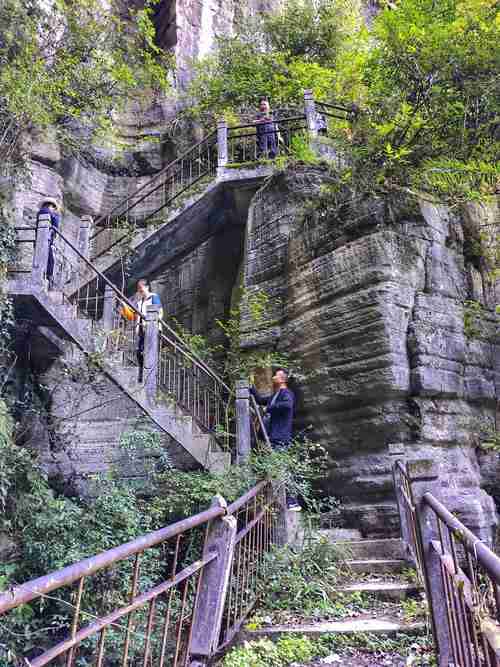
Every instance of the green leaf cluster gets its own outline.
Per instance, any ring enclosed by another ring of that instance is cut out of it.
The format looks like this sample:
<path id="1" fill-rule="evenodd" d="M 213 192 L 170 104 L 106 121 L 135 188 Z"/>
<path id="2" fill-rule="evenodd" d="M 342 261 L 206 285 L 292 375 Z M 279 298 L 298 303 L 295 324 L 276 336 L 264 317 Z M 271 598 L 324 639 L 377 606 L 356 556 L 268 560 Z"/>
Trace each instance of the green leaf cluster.
<path id="1" fill-rule="evenodd" d="M 497 74 L 500 63 L 498 44 L 500 25 L 498 4 L 493 0 L 401 0 L 380 13 L 374 23 L 371 48 L 361 66 L 365 89 L 364 114 L 355 141 L 360 148 L 360 155 L 378 169 L 379 180 L 391 178 L 408 181 L 413 169 L 421 167 L 428 172 L 432 161 L 454 158 L 463 164 L 496 163 L 499 155 L 499 134 L 500 82 Z"/>
<path id="2" fill-rule="evenodd" d="M 354 125 L 329 118 L 329 138 L 345 158 L 352 186 L 368 192 L 412 187 L 440 198 L 480 199 L 499 192 L 498 162 L 500 143 L 500 49 L 500 13 L 496 0 L 400 0 L 384 4 L 368 30 L 363 23 L 357 2 L 344 0 L 335 2 L 287 0 L 279 12 L 244 26 L 235 37 L 219 39 L 215 53 L 195 64 L 195 74 L 189 94 L 194 103 L 190 112 L 197 118 L 212 123 L 217 115 L 233 120 L 255 108 L 260 95 L 267 94 L 273 107 L 302 105 L 303 90 L 311 87 L 317 100 L 358 104 L 361 111 Z"/>
<path id="3" fill-rule="evenodd" d="M 243 646 L 235 648 L 227 655 L 222 664 L 223 667 L 285 667 L 290 664 L 312 660 L 316 653 L 316 648 L 313 641 L 304 636 L 281 637 L 276 643 L 268 639 L 263 639 L 253 642 L 247 642 Z"/>
<path id="4" fill-rule="evenodd" d="M 156 0 L 147 0 L 140 10 L 131 5 L 126 7 L 117 0 L 103 3 L 98 0 L 57 0 L 53 2 L 42 2 L 38 0 L 5 0 L 0 7 L 0 159 L 4 169 L 20 167 L 29 153 L 29 137 L 51 133 L 51 138 L 68 150 L 76 150 L 94 138 L 107 136 L 113 129 L 113 115 L 133 94 L 138 102 L 141 90 L 166 90 L 169 59 L 155 44 L 152 17 Z"/>
<path id="5" fill-rule="evenodd" d="M 337 87 L 336 65 L 344 58 L 354 36 L 360 29 L 358 0 L 290 0 L 276 13 L 264 14 L 260 18 L 245 22 L 236 36 L 218 38 L 214 53 L 193 64 L 195 75 L 187 94 L 191 102 L 190 113 L 196 119 L 211 125 L 217 117 L 224 116 L 231 120 L 256 108 L 259 96 L 268 95 L 273 107 L 303 104 L 303 89 L 313 89 L 318 99 L 329 100 Z"/>

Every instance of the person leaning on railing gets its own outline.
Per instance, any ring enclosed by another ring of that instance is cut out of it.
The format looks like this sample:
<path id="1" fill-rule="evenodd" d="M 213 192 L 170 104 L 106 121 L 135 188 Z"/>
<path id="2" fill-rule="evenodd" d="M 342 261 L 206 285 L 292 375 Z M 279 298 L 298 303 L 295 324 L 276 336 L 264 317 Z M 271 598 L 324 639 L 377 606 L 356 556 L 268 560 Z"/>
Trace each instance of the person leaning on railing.
<path id="1" fill-rule="evenodd" d="M 59 229 L 60 225 L 60 216 L 58 212 L 59 208 L 58 202 L 53 198 L 47 197 L 42 200 L 37 216 L 37 224 L 41 215 L 50 215 L 51 227 L 48 244 L 49 244 L 48 254 L 48 258 L 45 276 L 48 283 L 48 288 L 53 289 L 53 280 L 55 261 L 54 244 L 56 233 L 55 229 Z"/>
<path id="2" fill-rule="evenodd" d="M 269 105 L 267 98 L 263 97 L 259 99 L 259 111 L 256 118 L 257 150 L 257 158 L 266 157 L 273 159 L 277 156 L 278 150 L 278 129 Z"/>
<path id="3" fill-rule="evenodd" d="M 163 310 L 160 298 L 158 294 L 151 292 L 149 281 L 143 278 L 138 281 L 137 286 L 137 302 L 136 307 L 143 317 L 137 316 L 136 332 L 137 336 L 137 346 L 136 353 L 139 369 L 138 378 L 138 382 L 143 382 L 144 358 L 145 330 L 144 319 L 147 314 L 148 305 L 160 305 L 159 316 L 160 323 L 163 317 Z M 161 324 L 158 325 L 161 329 Z"/>
<path id="4" fill-rule="evenodd" d="M 251 386 L 250 390 L 257 403 L 266 407 L 266 414 L 264 418 L 264 425 L 268 434 L 271 446 L 276 451 L 288 449 L 291 445 L 293 432 L 293 421 L 295 409 L 295 395 L 288 387 L 288 373 L 284 368 L 280 368 L 275 371 L 272 379 L 274 392 L 267 396 L 259 394 L 255 387 Z M 300 512 L 301 508 L 296 498 L 287 494 L 287 506 L 289 510 Z"/>

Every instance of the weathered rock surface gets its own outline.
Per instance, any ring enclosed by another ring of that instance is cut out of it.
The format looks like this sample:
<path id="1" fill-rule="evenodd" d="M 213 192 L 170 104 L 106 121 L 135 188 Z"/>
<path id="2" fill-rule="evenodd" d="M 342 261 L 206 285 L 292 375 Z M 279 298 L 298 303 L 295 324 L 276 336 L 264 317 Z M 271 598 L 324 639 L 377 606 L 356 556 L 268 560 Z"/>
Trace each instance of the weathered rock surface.
<path id="1" fill-rule="evenodd" d="M 399 213 L 397 219 L 377 203 L 352 208 L 341 218 L 332 211 L 314 221 L 301 213 L 302 201 L 318 196 L 323 178 L 317 170 L 301 169 L 274 178 L 254 197 L 249 215 L 244 273 L 245 287 L 250 291 L 265 290 L 275 303 L 267 324 L 254 331 L 250 316 L 243 317 L 246 348 L 273 348 L 289 354 L 293 366 L 299 366 L 306 375 L 300 385 L 299 426 L 310 425 L 333 459 L 324 487 L 344 502 L 343 524 L 361 529 L 365 537 L 392 534 L 397 528 L 387 445 L 393 442 L 404 442 L 408 458 L 430 456 L 440 462 L 443 495 L 449 507 L 482 535 L 489 538 L 497 517 L 492 499 L 480 488 L 483 483 L 491 491 L 494 484 L 488 456 L 476 456 L 478 424 L 493 423 L 500 386 L 498 372 L 499 349 L 495 334 L 495 316 L 485 309 L 480 338 L 468 338 L 464 325 L 464 302 L 472 297 L 467 279 L 469 266 L 464 254 L 464 221 L 442 208 L 423 203 L 419 211 Z"/>
<path id="2" fill-rule="evenodd" d="M 38 452 L 41 464 L 49 477 L 62 485 L 66 493 L 86 495 L 97 492 L 100 477 L 111 475 L 115 478 L 135 484 L 142 493 L 150 492 L 153 474 L 169 465 L 184 469 L 198 469 L 199 465 L 175 440 L 171 438 L 146 416 L 137 403 L 124 393 L 109 377 L 87 362 L 84 355 L 66 342 L 60 355 L 44 368 L 33 368 L 37 385 L 44 388 L 44 409 L 34 410 L 24 416 L 24 444 Z M 132 434 L 144 433 L 144 440 L 131 438 Z M 42 350 L 33 351 L 37 356 L 33 361 L 39 361 Z"/>

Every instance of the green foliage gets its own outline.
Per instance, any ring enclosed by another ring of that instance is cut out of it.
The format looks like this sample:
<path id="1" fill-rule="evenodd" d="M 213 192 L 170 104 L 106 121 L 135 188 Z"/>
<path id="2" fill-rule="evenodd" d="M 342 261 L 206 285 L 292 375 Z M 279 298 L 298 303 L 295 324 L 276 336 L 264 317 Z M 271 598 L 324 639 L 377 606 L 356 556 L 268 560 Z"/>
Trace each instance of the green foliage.
<path id="1" fill-rule="evenodd" d="M 352 597 L 334 593 L 346 555 L 346 553 L 330 543 L 326 538 L 309 536 L 300 549 L 287 547 L 273 551 L 266 559 L 262 583 L 260 613 L 267 614 L 271 613 L 278 623 L 299 618 L 340 618 L 345 616 L 347 603 L 357 602 Z"/>
<path id="2" fill-rule="evenodd" d="M 167 88 L 167 60 L 154 43 L 154 28 L 151 20 L 156 0 L 148 0 L 140 10 L 132 5 L 125 9 L 121 3 L 113 1 L 104 4 L 97 0 L 59 1 L 52 3 L 5 0 L 0 7 L 0 24 L 2 28 L 2 39 L 0 43 L 0 86 L 2 93 L 0 104 L 0 156 L 4 170 L 17 167 L 24 162 L 28 147 L 25 140 L 27 132 L 50 133 L 50 138 L 71 151 L 83 149 L 95 137 L 108 138 L 114 129 L 111 115 L 133 91 L 136 100 L 146 87 Z M 75 134 L 76 125 L 82 129 Z"/>
<path id="3" fill-rule="evenodd" d="M 311 660 L 315 655 L 315 649 L 314 642 L 306 637 L 302 636 L 294 637 L 282 637 L 275 643 L 267 639 L 251 642 L 247 642 L 242 646 L 234 649 L 223 659 L 222 667 L 285 667 L 293 663 Z"/>
<path id="4" fill-rule="evenodd" d="M 374 654 L 374 658 L 380 662 L 380 655 L 396 654 L 408 659 L 408 663 L 417 667 L 430 667 L 437 664 L 433 652 L 432 638 L 425 636 L 418 636 L 401 633 L 391 637 L 367 633 L 344 635 L 338 632 L 337 634 L 325 635 L 318 639 L 312 639 L 302 636 L 283 637 L 275 643 L 265 639 L 245 643 L 241 646 L 233 649 L 227 654 L 222 663 L 222 667 L 269 667 L 308 663 L 314 658 L 324 658 L 334 652 L 346 656 L 361 652 L 368 655 Z M 364 664 L 367 658 L 360 658 Z"/>
<path id="5" fill-rule="evenodd" d="M 500 431 L 496 428 L 495 419 L 482 419 L 464 420 L 464 426 L 469 429 L 472 434 L 474 445 L 484 452 L 491 452 L 493 453 L 500 452 Z"/>
<path id="6" fill-rule="evenodd" d="M 403 616 L 406 622 L 413 623 L 425 620 L 429 613 L 427 602 L 424 600 L 420 600 L 409 598 L 401 602 L 403 612 Z"/>
<path id="7" fill-rule="evenodd" d="M 289 0 L 276 12 L 265 15 L 262 19 L 262 27 L 268 46 L 271 50 L 287 54 L 288 58 L 301 58 L 305 62 L 329 66 L 334 65 L 346 38 L 356 27 L 354 10 L 357 4 L 346 0 L 315 0 L 314 2 L 301 0 Z"/>
<path id="8" fill-rule="evenodd" d="M 240 113 L 256 109 L 259 96 L 268 94 L 274 107 L 303 103 L 303 89 L 313 89 L 318 99 L 330 99 L 336 84 L 336 65 L 359 28 L 359 8 L 356 0 L 319 0 L 313 3 L 305 0 L 288 0 L 281 10 L 244 24 L 235 37 L 219 37 L 215 52 L 195 64 L 195 75 L 188 92 L 189 99 L 196 101 L 190 111 L 193 116 L 209 124 L 217 117 L 224 116 L 230 121 L 235 121 Z"/>
<path id="9" fill-rule="evenodd" d="M 0 367 L 8 361 L 9 353 L 10 336 L 14 323 L 12 303 L 10 298 L 3 292 L 3 282 L 6 278 L 8 265 L 14 256 L 15 250 L 15 233 L 7 203 L 4 197 L 0 194 Z"/>
<path id="10" fill-rule="evenodd" d="M 296 135 L 292 137 L 291 146 L 291 157 L 298 162 L 302 162 L 308 164 L 317 164 L 319 161 L 317 155 L 311 147 L 309 142 L 306 136 Z"/>
<path id="11" fill-rule="evenodd" d="M 314 509 L 313 483 L 322 475 L 325 460 L 324 451 L 319 445 L 306 441 L 300 443 L 296 441 L 288 451 L 253 451 L 248 463 L 230 467 L 221 473 L 197 472 L 185 472 L 171 469 L 158 476 L 159 490 L 151 501 L 149 507 L 159 525 L 164 525 L 206 509 L 215 495 L 220 494 L 229 502 L 234 501 L 262 479 L 272 479 L 284 483 L 291 494 L 301 495 L 305 504 Z"/>
<path id="12" fill-rule="evenodd" d="M 242 350 L 242 341 L 245 335 L 251 330 L 258 330 L 259 327 L 268 326 L 272 324 L 271 314 L 273 305 L 277 305 L 277 300 L 273 299 L 263 290 L 257 290 L 253 291 L 240 289 L 236 304 L 231 308 L 230 315 L 227 321 L 215 320 L 225 335 L 229 344 L 224 365 L 224 373 L 230 382 L 252 374 L 256 368 L 263 367 L 284 366 L 290 369 L 290 360 L 288 356 L 282 353 L 271 350 L 249 352 Z M 243 314 L 247 315 L 243 321 Z"/>
<path id="13" fill-rule="evenodd" d="M 496 72 L 498 68 L 498 41 L 500 28 L 497 3 L 493 0 L 448 0 L 437 3 L 432 0 L 402 0 L 379 14 L 374 23 L 373 34 L 374 44 L 361 65 L 365 88 L 364 113 L 354 137 L 360 169 L 376 171 L 379 183 L 388 179 L 407 182 L 411 171 L 416 168 L 435 160 L 437 169 L 441 159 L 451 156 L 470 170 L 480 163 L 493 164 L 497 159 L 499 146 L 497 133 L 500 87 Z"/>
<path id="14" fill-rule="evenodd" d="M 162 442 L 160 433 L 156 431 L 134 429 L 124 432 L 121 436 L 119 442 L 119 446 L 126 454 L 130 465 L 135 467 L 140 463 L 145 473 L 148 478 L 155 478 L 162 471 L 172 467 L 171 459 Z"/>
<path id="15" fill-rule="evenodd" d="M 464 334 L 469 339 L 474 339 L 483 338 L 485 334 L 484 329 L 483 320 L 485 312 L 482 304 L 474 300 L 466 300 L 464 304 Z"/>
<path id="16" fill-rule="evenodd" d="M 500 163 L 488 163 L 481 160 L 472 160 L 465 162 L 447 158 L 437 158 L 422 165 L 421 169 L 415 173 L 413 180 L 414 186 L 420 190 L 431 193 L 442 200 L 454 203 L 461 201 L 481 201 L 494 194 L 500 183 Z"/>

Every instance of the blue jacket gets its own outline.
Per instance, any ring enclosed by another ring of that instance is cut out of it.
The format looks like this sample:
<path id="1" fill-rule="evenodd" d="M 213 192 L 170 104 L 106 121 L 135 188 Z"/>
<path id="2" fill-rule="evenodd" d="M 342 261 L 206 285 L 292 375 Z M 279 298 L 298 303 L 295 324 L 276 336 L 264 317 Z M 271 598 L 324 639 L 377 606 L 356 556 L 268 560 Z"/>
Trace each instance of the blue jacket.
<path id="1" fill-rule="evenodd" d="M 47 214 L 50 215 L 51 222 L 51 226 L 55 228 L 55 229 L 59 229 L 60 223 L 60 215 L 46 207 L 42 207 L 38 212 L 37 217 L 43 214 Z M 55 236 L 55 232 L 51 232 L 51 240 Z"/>
<path id="2" fill-rule="evenodd" d="M 268 429 L 269 440 L 273 441 L 287 443 L 292 439 L 293 427 L 293 421 L 295 406 L 295 397 L 292 391 L 287 388 L 280 389 L 277 393 L 270 396 L 263 396 L 258 393 L 254 387 L 251 387 L 251 392 L 259 404 L 267 406 L 267 412 L 270 416 L 270 425 Z M 276 396 L 275 400 L 273 401 L 274 396 Z"/>

